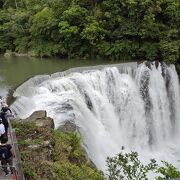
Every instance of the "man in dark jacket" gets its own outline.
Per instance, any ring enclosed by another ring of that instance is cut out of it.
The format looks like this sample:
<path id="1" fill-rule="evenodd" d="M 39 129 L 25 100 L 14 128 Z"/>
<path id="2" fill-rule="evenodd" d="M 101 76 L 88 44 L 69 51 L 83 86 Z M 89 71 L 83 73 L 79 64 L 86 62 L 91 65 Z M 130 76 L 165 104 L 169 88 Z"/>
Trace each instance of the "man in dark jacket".
<path id="1" fill-rule="evenodd" d="M 11 174 L 13 174 L 13 162 L 14 152 L 11 145 L 10 144 L 6 144 L 6 142 L 4 139 L 2 142 L 1 140 L 0 151 L 0 156 L 1 164 L 6 176 L 8 176 L 9 172 L 7 168 L 8 163 L 11 171 Z"/>

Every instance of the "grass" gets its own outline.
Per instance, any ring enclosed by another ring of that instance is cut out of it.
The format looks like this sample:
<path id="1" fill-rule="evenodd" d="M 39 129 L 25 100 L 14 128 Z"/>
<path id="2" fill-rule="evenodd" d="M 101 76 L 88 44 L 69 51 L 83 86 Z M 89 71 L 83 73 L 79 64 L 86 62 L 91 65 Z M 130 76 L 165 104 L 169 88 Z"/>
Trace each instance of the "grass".
<path id="1" fill-rule="evenodd" d="M 81 145 L 81 138 L 79 134 L 75 133 L 71 133 L 69 134 L 61 132 L 57 130 L 53 133 L 55 144 L 54 153 L 55 161 L 54 166 L 55 164 L 55 170 L 57 177 L 57 179 L 70 180 L 75 180 L 73 179 L 80 180 L 85 180 L 83 179 L 90 180 L 103 180 L 103 174 L 92 166 L 92 164 L 86 159 L 84 150 L 83 149 Z"/>

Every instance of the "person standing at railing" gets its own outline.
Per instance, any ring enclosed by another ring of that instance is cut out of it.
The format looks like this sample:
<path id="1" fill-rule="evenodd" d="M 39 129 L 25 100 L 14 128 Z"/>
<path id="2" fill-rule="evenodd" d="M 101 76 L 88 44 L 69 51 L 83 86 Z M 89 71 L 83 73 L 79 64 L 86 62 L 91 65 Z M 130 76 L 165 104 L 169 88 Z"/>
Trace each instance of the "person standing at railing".
<path id="1" fill-rule="evenodd" d="M 0 119 L 0 141 L 5 140 L 7 141 L 7 138 L 4 125 L 1 118 Z"/>
<path id="2" fill-rule="evenodd" d="M 5 144 L 8 142 L 4 140 L 1 141 L 0 150 L 0 156 L 1 164 L 6 176 L 8 176 L 10 174 L 7 167 L 9 164 L 9 166 L 11 173 L 12 175 L 14 170 L 13 166 L 13 162 L 14 152 L 11 145 L 9 144 Z"/>
<path id="3" fill-rule="evenodd" d="M 5 129 L 6 136 L 7 136 L 9 124 L 8 123 L 8 117 L 12 117 L 13 116 L 12 113 L 11 109 L 6 105 L 7 106 L 3 106 L 0 113 L 0 118 L 2 118 L 2 121 L 4 125 Z"/>
<path id="4" fill-rule="evenodd" d="M 4 106 L 8 106 L 5 101 L 2 97 L 1 95 L 0 98 L 0 109 Z"/>

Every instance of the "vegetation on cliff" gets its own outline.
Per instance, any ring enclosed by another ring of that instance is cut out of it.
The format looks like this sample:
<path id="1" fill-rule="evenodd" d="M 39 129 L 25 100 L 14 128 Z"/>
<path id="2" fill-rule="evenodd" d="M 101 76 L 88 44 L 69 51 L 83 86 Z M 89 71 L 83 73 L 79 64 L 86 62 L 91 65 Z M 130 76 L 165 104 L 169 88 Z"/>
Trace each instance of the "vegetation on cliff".
<path id="1" fill-rule="evenodd" d="M 93 165 L 91 161 L 87 160 L 87 157 L 85 157 L 85 153 L 81 145 L 81 139 L 78 134 L 74 133 L 67 134 L 59 131 L 57 130 L 58 131 L 54 131 L 53 135 L 55 142 L 54 150 L 55 166 L 55 171 L 57 174 L 58 179 L 71 180 L 69 179 L 84 180 L 84 179 L 91 180 L 103 180 L 103 174 L 97 170 L 96 169 Z"/>
<path id="2" fill-rule="evenodd" d="M 18 141 L 18 145 L 20 150 L 23 167 L 26 180 L 37 180 L 48 179 L 55 180 L 59 179 L 68 180 L 72 179 L 81 180 L 85 179 L 102 180 L 103 178 L 102 173 L 96 170 L 96 169 L 89 160 L 85 157 L 85 153 L 81 145 L 81 139 L 77 133 L 65 133 L 58 130 L 54 130 L 50 127 L 41 124 L 41 123 L 25 121 L 13 121 L 13 127 L 15 128 Z"/>
<path id="3" fill-rule="evenodd" d="M 53 180 L 55 176 L 55 174 L 53 168 L 53 161 L 52 161 L 50 145 L 52 142 L 52 138 L 53 138 L 51 130 L 49 127 L 41 127 L 37 126 L 35 122 L 26 122 L 16 121 L 18 122 L 13 121 L 12 124 L 15 129 L 16 135 L 18 140 L 18 144 L 21 156 L 22 163 L 24 171 L 25 178 L 28 180 L 32 179 L 48 179 L 48 177 L 52 177 Z"/>
<path id="4" fill-rule="evenodd" d="M 21 53 L 29 52 L 30 55 L 37 56 L 52 56 L 57 55 L 63 57 L 80 57 L 84 58 L 91 57 L 98 57 L 110 59 L 139 60 L 163 60 L 169 63 L 178 63 L 179 53 L 179 38 L 178 33 L 179 11 L 180 1 L 164 0 L 124 0 L 122 1 L 112 0 L 54 0 L 50 1 L 44 0 L 35 1 L 33 0 L 2 0 L 0 4 L 0 51 L 4 51 L 9 50 Z"/>

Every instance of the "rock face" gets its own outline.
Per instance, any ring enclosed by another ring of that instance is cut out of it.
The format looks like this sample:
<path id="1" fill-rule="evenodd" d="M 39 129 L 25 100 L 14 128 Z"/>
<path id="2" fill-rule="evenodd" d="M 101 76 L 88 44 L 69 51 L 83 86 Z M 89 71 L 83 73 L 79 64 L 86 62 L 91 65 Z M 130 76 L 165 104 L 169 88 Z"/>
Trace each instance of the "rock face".
<path id="1" fill-rule="evenodd" d="M 37 111 L 33 112 L 27 119 L 24 120 L 29 120 L 33 121 L 39 119 L 48 117 L 47 116 L 47 115 L 46 111 Z"/>
<path id="2" fill-rule="evenodd" d="M 71 133 L 77 131 L 77 127 L 75 123 L 72 121 L 66 121 L 64 125 L 61 125 L 58 129 L 63 132 L 67 133 Z"/>
<path id="3" fill-rule="evenodd" d="M 26 121 L 30 122 L 34 122 L 38 127 L 43 126 L 47 128 L 54 129 L 54 123 L 52 118 L 48 117 L 47 118 L 47 114 L 46 111 L 40 110 L 42 111 L 36 111 L 31 114 L 28 118 L 21 120 L 22 122 L 26 122 Z M 71 133 L 77 131 L 77 127 L 74 121 L 67 121 L 57 129 L 61 130 L 60 131 L 67 133 Z"/>
<path id="4" fill-rule="evenodd" d="M 46 111 L 36 111 L 34 112 L 27 118 L 21 121 L 27 121 L 34 122 L 37 126 L 41 127 L 40 126 L 42 127 L 43 126 L 47 128 L 50 128 L 50 130 L 54 129 L 54 123 L 52 118 L 48 117 L 47 118 L 47 114 Z"/>
<path id="5" fill-rule="evenodd" d="M 53 139 L 53 135 L 54 123 L 52 118 L 48 117 L 46 111 L 35 111 L 31 116 L 26 119 L 17 120 L 12 122 L 13 129 L 14 127 L 15 129 L 18 142 L 18 146 L 21 154 L 21 157 L 23 164 L 24 173 L 26 180 L 36 179 L 37 180 L 46 179 L 50 179 L 55 180 L 55 174 L 53 166 L 53 161 L 52 156 L 54 140 Z M 47 169 L 47 171 L 44 170 Z M 36 172 L 35 174 L 33 173 Z"/>

